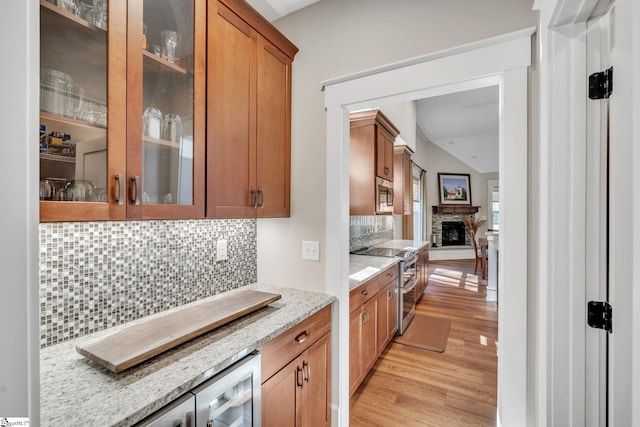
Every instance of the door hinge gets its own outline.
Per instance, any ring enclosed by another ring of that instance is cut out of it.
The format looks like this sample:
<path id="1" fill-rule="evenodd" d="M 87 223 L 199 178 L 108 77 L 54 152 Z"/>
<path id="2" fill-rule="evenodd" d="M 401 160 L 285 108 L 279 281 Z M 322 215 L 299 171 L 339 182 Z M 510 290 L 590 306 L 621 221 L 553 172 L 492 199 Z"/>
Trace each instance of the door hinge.
<path id="1" fill-rule="evenodd" d="M 588 317 L 587 322 L 590 327 L 594 328 L 603 329 L 611 333 L 612 331 L 612 307 L 609 303 L 601 301 L 590 301 L 588 304 Z"/>
<path id="2" fill-rule="evenodd" d="M 593 74 L 589 76 L 589 99 L 605 99 L 610 97 L 612 92 L 613 71 L 613 67 L 610 67 L 609 69 L 599 72 Z"/>

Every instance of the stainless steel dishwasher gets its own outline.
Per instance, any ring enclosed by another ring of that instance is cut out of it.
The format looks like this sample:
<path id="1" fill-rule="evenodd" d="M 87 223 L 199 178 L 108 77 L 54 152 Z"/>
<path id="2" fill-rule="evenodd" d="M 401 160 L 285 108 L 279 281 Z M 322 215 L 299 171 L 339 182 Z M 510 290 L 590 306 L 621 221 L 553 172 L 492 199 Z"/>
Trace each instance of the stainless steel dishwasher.
<path id="1" fill-rule="evenodd" d="M 261 381 L 261 361 L 259 353 L 254 352 L 191 391 L 141 422 L 136 426 L 166 427 L 261 427 L 261 397 L 260 393 Z"/>

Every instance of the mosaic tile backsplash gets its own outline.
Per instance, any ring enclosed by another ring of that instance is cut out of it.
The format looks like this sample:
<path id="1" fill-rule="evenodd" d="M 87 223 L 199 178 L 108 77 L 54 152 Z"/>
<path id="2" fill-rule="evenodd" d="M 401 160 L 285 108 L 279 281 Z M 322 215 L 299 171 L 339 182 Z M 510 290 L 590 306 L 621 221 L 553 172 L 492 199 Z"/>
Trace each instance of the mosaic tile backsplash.
<path id="1" fill-rule="evenodd" d="M 256 220 L 191 220 L 47 223 L 40 224 L 39 284 L 40 288 L 40 346 L 46 347 L 140 318 L 252 283 L 256 282 Z M 222 238 L 228 241 L 228 260 L 216 262 L 216 242 Z"/>
<path id="2" fill-rule="evenodd" d="M 381 215 L 379 216 L 350 216 L 350 238 L 349 245 L 350 251 L 386 242 L 393 239 L 393 217 L 390 215 Z"/>

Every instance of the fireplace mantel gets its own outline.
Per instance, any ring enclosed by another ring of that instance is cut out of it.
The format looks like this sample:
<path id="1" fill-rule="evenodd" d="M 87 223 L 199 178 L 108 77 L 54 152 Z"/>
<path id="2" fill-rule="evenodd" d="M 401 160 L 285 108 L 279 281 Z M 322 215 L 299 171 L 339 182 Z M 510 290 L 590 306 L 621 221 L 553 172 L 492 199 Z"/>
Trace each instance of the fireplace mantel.
<path id="1" fill-rule="evenodd" d="M 432 206 L 432 210 L 433 214 L 473 214 L 477 213 L 480 207 L 478 206 L 471 206 L 449 205 L 439 206 Z"/>

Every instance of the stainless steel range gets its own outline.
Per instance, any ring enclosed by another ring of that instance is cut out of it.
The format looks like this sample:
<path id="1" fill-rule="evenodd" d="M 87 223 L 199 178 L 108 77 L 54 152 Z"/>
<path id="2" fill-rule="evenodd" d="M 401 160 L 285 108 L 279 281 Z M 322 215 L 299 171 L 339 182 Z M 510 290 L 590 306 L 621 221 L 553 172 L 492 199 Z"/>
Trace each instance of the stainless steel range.
<path id="1" fill-rule="evenodd" d="M 413 248 L 406 248 L 402 249 L 378 247 L 369 247 L 350 252 L 353 254 L 384 257 L 397 257 L 401 258 L 399 265 L 400 272 L 398 283 L 398 294 L 402 296 L 398 299 L 399 303 L 398 316 L 398 335 L 402 335 L 415 315 L 415 306 L 417 299 L 416 287 L 418 282 L 418 278 L 416 269 L 416 265 L 418 258 L 418 251 Z"/>

